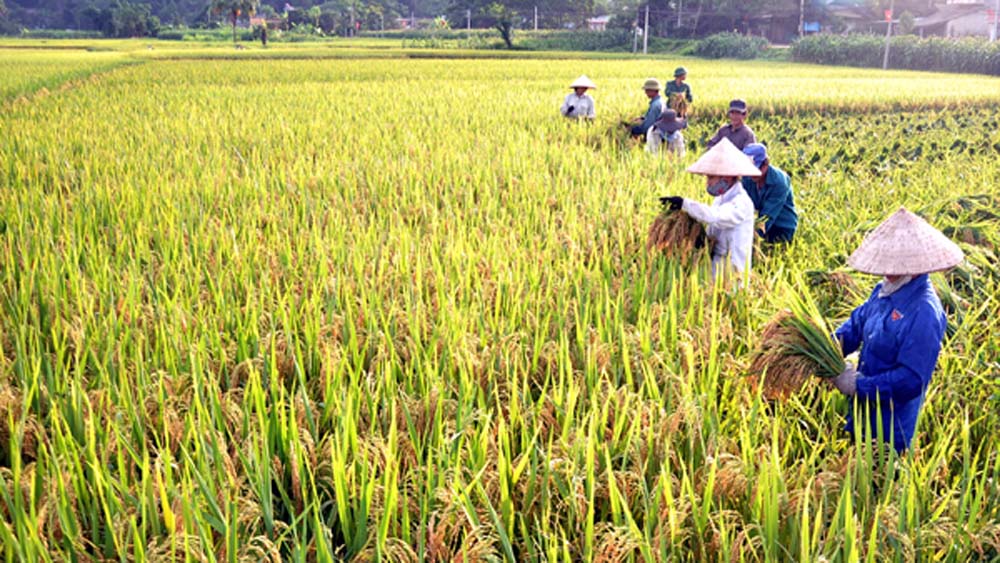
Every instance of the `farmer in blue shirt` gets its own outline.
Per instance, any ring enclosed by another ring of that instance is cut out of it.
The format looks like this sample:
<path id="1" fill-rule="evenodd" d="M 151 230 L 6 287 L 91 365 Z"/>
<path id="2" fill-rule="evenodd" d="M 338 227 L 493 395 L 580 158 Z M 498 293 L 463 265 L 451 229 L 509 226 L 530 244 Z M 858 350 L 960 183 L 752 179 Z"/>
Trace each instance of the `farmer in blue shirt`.
<path id="1" fill-rule="evenodd" d="M 858 368 L 848 363 L 847 369 L 832 381 L 836 388 L 854 400 L 858 415 L 867 420 L 854 421 L 854 408 L 848 413 L 846 431 L 871 439 L 881 438 L 899 452 L 909 449 L 914 436 L 917 419 L 937 361 L 946 327 L 946 319 L 939 299 L 928 277 L 928 273 L 954 267 L 963 260 L 963 253 L 954 243 L 919 217 L 901 208 L 867 236 L 848 260 L 849 265 L 859 271 L 884 276 L 865 303 L 853 311 L 850 318 L 834 332 L 846 356 L 861 348 Z"/>
<path id="2" fill-rule="evenodd" d="M 650 78 L 645 81 L 643 88 L 650 101 L 646 114 L 642 117 L 635 119 L 630 129 L 631 135 L 645 140 L 646 135 L 649 130 L 661 116 L 666 107 L 664 99 L 659 95 L 662 88 L 660 82 L 654 78 Z"/>
<path id="3" fill-rule="evenodd" d="M 760 218 L 766 219 L 762 228 L 757 228 L 757 232 L 767 243 L 789 242 L 793 239 L 797 226 L 797 214 L 794 203 L 794 198 L 788 175 L 782 170 L 770 164 L 766 146 L 759 143 L 752 143 L 743 148 L 743 153 L 750 157 L 762 175 L 758 177 L 744 177 L 742 181 L 744 188 L 750 197 Z"/>

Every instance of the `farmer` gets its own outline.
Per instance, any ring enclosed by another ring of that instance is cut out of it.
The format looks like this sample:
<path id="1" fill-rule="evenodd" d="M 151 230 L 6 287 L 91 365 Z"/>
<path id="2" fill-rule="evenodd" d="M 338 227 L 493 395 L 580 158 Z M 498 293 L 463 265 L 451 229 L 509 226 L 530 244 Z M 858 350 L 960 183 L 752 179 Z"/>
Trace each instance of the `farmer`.
<path id="1" fill-rule="evenodd" d="M 567 95 L 560 109 L 561 114 L 568 118 L 593 120 L 596 116 L 594 99 L 587 92 L 588 89 L 596 89 L 596 85 L 586 75 L 582 75 L 569 86 L 575 91 Z"/>
<path id="2" fill-rule="evenodd" d="M 666 84 L 665 92 L 669 106 L 676 111 L 679 117 L 686 117 L 687 107 L 693 100 L 690 86 L 685 83 L 687 72 L 684 67 L 677 67 L 674 72 L 674 79 Z M 683 98 L 683 103 L 679 98 Z"/>
<path id="3" fill-rule="evenodd" d="M 730 123 L 721 127 L 713 137 L 707 142 L 707 148 L 709 149 L 715 146 L 722 138 L 726 138 L 741 150 L 747 145 L 756 142 L 756 138 L 754 133 L 750 127 L 745 124 L 745 120 L 747 113 L 747 106 L 744 100 L 736 99 L 730 102 L 728 113 Z"/>
<path id="4" fill-rule="evenodd" d="M 646 143 L 647 151 L 657 155 L 662 144 L 666 144 L 666 151 L 678 157 L 684 157 L 686 150 L 683 135 L 680 130 L 687 127 L 686 120 L 678 119 L 677 112 L 672 109 L 666 109 L 660 118 L 647 133 Z"/>
<path id="5" fill-rule="evenodd" d="M 644 83 L 643 88 L 647 97 L 650 101 L 646 114 L 633 120 L 630 131 L 632 136 L 640 138 L 644 140 L 648 131 L 659 118 L 666 107 L 663 98 L 660 96 L 661 86 L 660 82 L 654 78 L 649 78 Z"/>
<path id="6" fill-rule="evenodd" d="M 750 143 L 743 149 L 743 153 L 750 157 L 755 167 L 759 169 L 761 175 L 755 178 L 745 177 L 742 182 L 760 217 L 765 219 L 763 226 L 757 229 L 757 233 L 768 243 L 789 242 L 793 239 L 797 226 L 797 215 L 794 203 L 794 199 L 788 175 L 782 170 L 770 164 L 766 146 L 758 143 Z"/>
<path id="7" fill-rule="evenodd" d="M 706 189 L 714 198 L 711 207 L 694 200 L 673 196 L 663 197 L 660 201 L 674 210 L 680 209 L 707 226 L 707 236 L 715 241 L 712 259 L 712 276 L 718 278 L 723 270 L 727 269 L 726 260 L 737 273 L 742 274 L 751 267 L 754 213 L 753 203 L 744 189 L 740 180 L 741 176 L 755 176 L 761 174 L 745 156 L 728 139 L 723 139 L 688 168 L 688 172 L 706 175 Z"/>
<path id="8" fill-rule="evenodd" d="M 853 409 L 848 414 L 845 430 L 873 439 L 879 435 L 899 453 L 911 446 L 918 416 L 937 361 L 946 327 L 946 318 L 940 301 L 927 273 L 953 268 L 963 260 L 963 252 L 944 235 L 915 214 L 901 208 L 866 237 L 847 261 L 857 271 L 884 276 L 865 303 L 853 311 L 849 319 L 834 332 L 846 356 L 860 348 L 859 366 L 848 364 L 844 372 L 832 380 L 834 386 L 853 401 L 864 422 L 856 424 Z"/>

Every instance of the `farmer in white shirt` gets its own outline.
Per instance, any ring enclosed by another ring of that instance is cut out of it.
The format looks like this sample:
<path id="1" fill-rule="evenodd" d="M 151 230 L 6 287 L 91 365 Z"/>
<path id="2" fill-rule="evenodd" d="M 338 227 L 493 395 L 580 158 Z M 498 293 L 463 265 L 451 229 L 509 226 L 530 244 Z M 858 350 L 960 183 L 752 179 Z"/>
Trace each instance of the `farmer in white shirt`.
<path id="1" fill-rule="evenodd" d="M 712 264 L 713 277 L 717 278 L 730 266 L 743 278 L 751 267 L 754 219 L 754 204 L 742 186 L 741 176 L 759 176 L 760 172 L 747 157 L 727 139 L 723 139 L 688 168 L 688 172 L 706 176 L 706 191 L 715 198 L 710 206 L 694 200 L 675 196 L 661 197 L 661 202 L 674 210 L 683 210 L 693 218 L 706 225 L 708 237 L 714 241 Z"/>
<path id="2" fill-rule="evenodd" d="M 575 91 L 567 95 L 560 109 L 561 113 L 564 117 L 575 119 L 585 118 L 585 119 L 593 120 L 596 116 L 594 99 L 587 93 L 587 89 L 596 89 L 596 85 L 585 75 L 582 75 L 569 86 Z"/>

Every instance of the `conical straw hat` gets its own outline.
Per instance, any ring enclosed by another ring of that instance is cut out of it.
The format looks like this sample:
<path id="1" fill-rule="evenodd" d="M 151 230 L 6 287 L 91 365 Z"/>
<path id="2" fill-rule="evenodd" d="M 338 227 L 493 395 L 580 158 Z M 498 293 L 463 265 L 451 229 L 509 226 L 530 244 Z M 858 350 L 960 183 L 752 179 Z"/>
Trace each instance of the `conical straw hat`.
<path id="1" fill-rule="evenodd" d="M 964 257 L 963 251 L 943 234 L 918 216 L 902 207 L 867 235 L 861 244 L 848 259 L 848 265 L 859 271 L 872 274 L 895 276 L 916 275 L 949 269 L 961 263 Z"/>
<path id="2" fill-rule="evenodd" d="M 570 86 L 571 89 L 580 88 L 596 89 L 595 83 L 585 75 L 582 75 L 576 79 Z"/>
<path id="3" fill-rule="evenodd" d="M 761 176 L 760 171 L 753 164 L 750 158 L 732 144 L 727 138 L 724 138 L 705 153 L 686 170 L 691 173 L 715 176 L 737 177 L 742 176 Z"/>

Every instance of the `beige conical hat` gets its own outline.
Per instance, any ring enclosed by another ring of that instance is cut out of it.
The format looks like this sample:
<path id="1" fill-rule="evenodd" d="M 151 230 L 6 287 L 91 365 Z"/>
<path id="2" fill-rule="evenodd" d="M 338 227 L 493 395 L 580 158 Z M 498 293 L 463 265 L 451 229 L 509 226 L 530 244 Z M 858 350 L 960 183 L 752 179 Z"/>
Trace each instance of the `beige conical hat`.
<path id="1" fill-rule="evenodd" d="M 916 275 L 949 269 L 961 263 L 964 258 L 962 250 L 944 235 L 920 217 L 902 207 L 867 235 L 861 244 L 848 259 L 848 265 L 859 271 L 872 274 L 895 276 Z"/>
<path id="2" fill-rule="evenodd" d="M 750 158 L 732 144 L 727 138 L 724 138 L 705 153 L 686 170 L 691 173 L 718 176 L 761 176 L 760 172 L 753 164 Z"/>
<path id="3" fill-rule="evenodd" d="M 573 89 L 577 88 L 581 88 L 595 89 L 597 88 L 594 82 L 585 75 L 582 75 L 576 79 L 569 87 Z"/>

